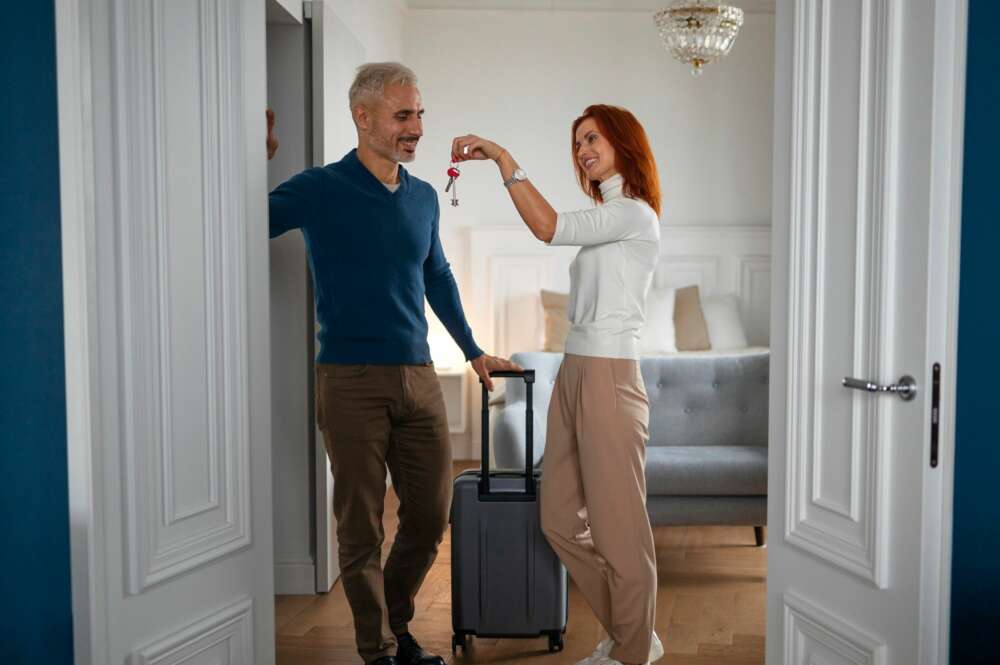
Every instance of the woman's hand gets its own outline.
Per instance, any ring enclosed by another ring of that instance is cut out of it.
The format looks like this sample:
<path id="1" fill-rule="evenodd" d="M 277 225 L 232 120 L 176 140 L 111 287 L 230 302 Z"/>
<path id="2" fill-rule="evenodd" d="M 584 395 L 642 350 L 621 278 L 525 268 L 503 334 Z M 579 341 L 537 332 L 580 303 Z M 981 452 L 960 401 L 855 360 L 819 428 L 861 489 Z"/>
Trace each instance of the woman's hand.
<path id="1" fill-rule="evenodd" d="M 493 142 L 471 134 L 457 137 L 453 140 L 451 161 L 460 162 L 470 160 L 497 160 L 505 151 L 502 147 Z"/>
<path id="2" fill-rule="evenodd" d="M 519 180 L 508 186 L 508 192 L 518 212 L 536 238 L 547 243 L 552 241 L 557 226 L 557 215 L 555 211 L 529 180 Z M 459 162 L 474 160 L 494 160 L 500 172 L 501 182 L 508 183 L 519 166 L 507 150 L 493 142 L 471 134 L 454 138 L 452 146 L 452 162 Z M 477 368 L 477 373 L 483 374 Z"/>

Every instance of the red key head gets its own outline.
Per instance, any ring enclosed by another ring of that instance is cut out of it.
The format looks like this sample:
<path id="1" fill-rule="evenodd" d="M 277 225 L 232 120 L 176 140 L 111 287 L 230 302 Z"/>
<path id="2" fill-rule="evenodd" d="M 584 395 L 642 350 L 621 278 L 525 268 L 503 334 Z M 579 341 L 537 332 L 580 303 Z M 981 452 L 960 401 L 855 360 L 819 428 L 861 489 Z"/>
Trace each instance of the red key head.
<path id="1" fill-rule="evenodd" d="M 460 176 L 460 171 L 455 167 L 451 167 L 447 170 L 447 174 L 449 177 L 456 178 Z"/>

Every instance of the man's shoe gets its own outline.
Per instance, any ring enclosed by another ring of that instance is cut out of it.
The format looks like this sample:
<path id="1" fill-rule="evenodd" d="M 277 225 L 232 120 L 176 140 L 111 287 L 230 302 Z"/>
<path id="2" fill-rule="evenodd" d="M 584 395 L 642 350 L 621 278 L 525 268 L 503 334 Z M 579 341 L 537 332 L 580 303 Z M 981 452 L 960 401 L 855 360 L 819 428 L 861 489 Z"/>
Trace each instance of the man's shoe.
<path id="1" fill-rule="evenodd" d="M 392 656 L 385 656 L 377 659 L 367 664 L 370 665 L 399 665 L 399 662 L 396 657 Z"/>
<path id="2" fill-rule="evenodd" d="M 410 633 L 397 636 L 398 647 L 396 659 L 399 665 L 445 665 L 445 661 L 440 656 L 436 656 L 425 651 L 416 641 Z"/>

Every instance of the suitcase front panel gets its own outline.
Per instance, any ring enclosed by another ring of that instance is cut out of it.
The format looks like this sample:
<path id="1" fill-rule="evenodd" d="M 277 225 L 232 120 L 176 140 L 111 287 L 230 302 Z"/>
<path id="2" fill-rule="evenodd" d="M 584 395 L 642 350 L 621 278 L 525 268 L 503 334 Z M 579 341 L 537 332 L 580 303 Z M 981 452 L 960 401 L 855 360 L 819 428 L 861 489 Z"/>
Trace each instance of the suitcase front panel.
<path id="1" fill-rule="evenodd" d="M 566 572 L 540 530 L 538 501 L 509 502 L 479 501 L 479 472 L 467 472 L 456 479 L 452 523 L 453 626 L 455 632 L 499 636 L 531 636 L 565 629 L 568 597 Z M 491 477 L 491 484 L 500 490 L 508 479 L 515 487 L 523 487 L 523 474 L 520 479 Z"/>

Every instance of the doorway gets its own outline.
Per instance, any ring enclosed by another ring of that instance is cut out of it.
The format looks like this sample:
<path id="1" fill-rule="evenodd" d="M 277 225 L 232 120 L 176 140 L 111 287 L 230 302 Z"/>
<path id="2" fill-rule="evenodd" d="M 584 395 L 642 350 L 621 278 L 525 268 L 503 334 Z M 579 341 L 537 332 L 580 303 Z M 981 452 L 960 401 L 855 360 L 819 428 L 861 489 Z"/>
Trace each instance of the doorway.
<path id="1" fill-rule="evenodd" d="M 909 579 L 906 588 L 936 595 L 946 580 L 941 568 L 948 551 L 939 533 L 948 520 L 941 511 L 947 491 L 947 421 L 938 422 L 938 463 L 931 468 L 929 414 L 935 359 L 941 359 L 947 384 L 953 340 L 925 316 L 932 298 L 948 306 L 949 227 L 936 225 L 928 213 L 939 201 L 938 172 L 914 165 L 929 163 L 944 129 L 931 103 L 951 80 L 944 45 L 953 37 L 938 31 L 932 18 L 945 11 L 931 1 L 907 4 L 888 1 L 864 3 L 778 3 L 776 13 L 775 172 L 784 175 L 775 183 L 772 341 L 772 441 L 789 442 L 772 454 L 769 472 L 771 487 L 771 570 L 779 571 L 768 597 L 769 662 L 798 662 L 820 652 L 847 659 L 859 654 L 876 662 L 888 653 L 905 654 L 900 662 L 934 662 L 939 642 L 934 630 L 915 630 L 943 625 L 941 606 L 914 615 L 919 599 L 893 595 L 890 579 Z M 666 533 L 658 541 L 672 558 L 705 560 L 706 566 L 741 571 L 739 560 L 710 558 L 726 545 L 745 545 L 737 533 L 690 531 Z M 296 601 L 278 609 L 298 631 L 329 637 L 345 616 L 322 614 L 332 608 Z M 894 394 L 855 393 L 841 383 L 847 376 L 890 387 L 906 372 L 915 375 L 917 399 L 905 402 Z M 691 628 L 694 652 L 676 655 L 724 657 L 710 648 L 712 634 L 725 636 L 726 626 Z M 731 612 L 684 599 L 679 616 L 738 617 L 736 589 Z M 764 643 L 728 642 L 734 658 L 762 662 Z M 662 630 L 672 645 L 684 645 L 685 619 Z M 489 659 L 523 658 L 499 642 Z M 886 343 L 902 330 L 917 332 L 911 345 Z M 911 309 L 900 296 L 910 288 L 923 295 Z M 755 575 L 768 554 L 741 563 Z M 903 141 L 916 126 L 930 139 Z M 921 81 L 918 71 L 937 71 L 935 79 Z M 903 448 L 905 440 L 919 446 L 919 455 Z M 889 534 L 911 534 L 905 546 Z M 783 402 L 792 393 L 801 404 Z M 325 602 L 336 606 L 335 591 Z M 934 42 L 931 52 L 918 45 Z"/>

